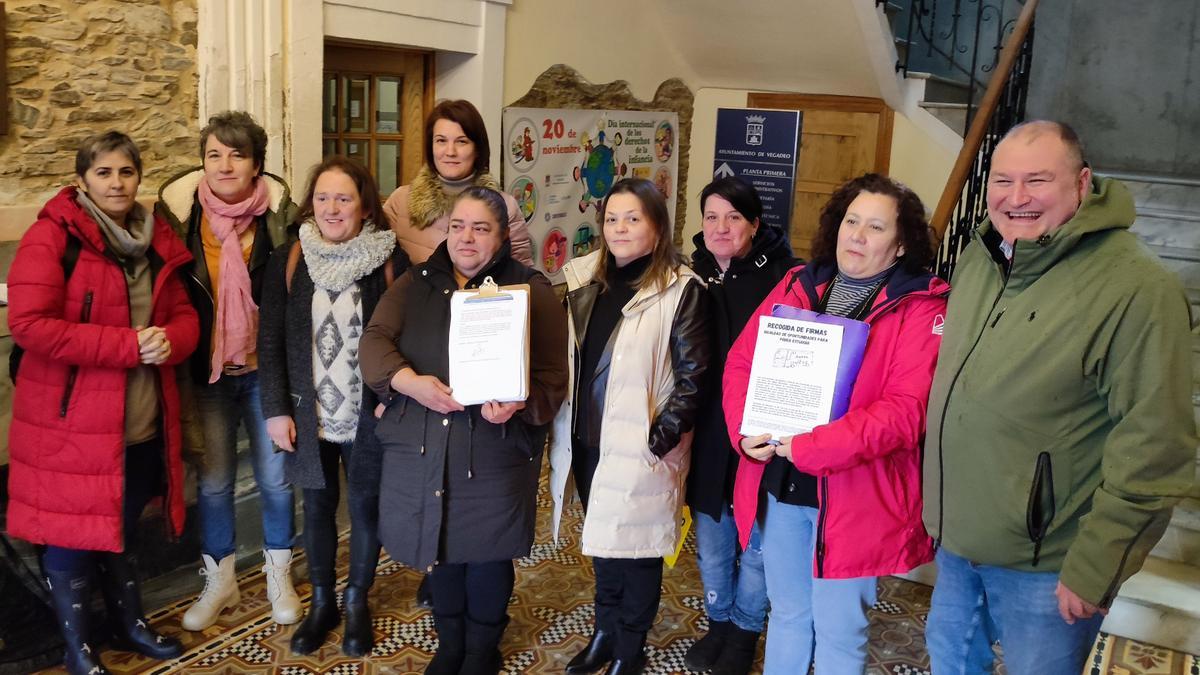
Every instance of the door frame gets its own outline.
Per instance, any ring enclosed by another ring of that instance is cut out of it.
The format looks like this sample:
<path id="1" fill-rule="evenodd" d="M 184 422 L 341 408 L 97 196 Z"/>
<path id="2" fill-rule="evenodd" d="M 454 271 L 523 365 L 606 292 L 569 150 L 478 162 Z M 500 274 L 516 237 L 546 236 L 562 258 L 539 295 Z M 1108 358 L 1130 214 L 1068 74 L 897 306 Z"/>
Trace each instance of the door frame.
<path id="1" fill-rule="evenodd" d="M 370 77 L 372 82 L 370 95 L 372 103 L 376 102 L 377 90 L 374 76 L 392 76 L 404 73 L 409 68 L 406 62 L 415 57 L 421 58 L 422 84 L 421 119 L 414 129 L 402 132 L 405 144 L 413 137 L 421 151 L 404 160 L 405 173 L 410 165 L 416 167 L 406 181 L 404 176 L 397 176 L 398 186 L 407 184 L 425 162 L 424 122 L 435 105 L 436 97 L 435 86 L 436 60 L 434 51 L 326 37 L 323 44 L 322 89 L 322 117 L 324 113 L 324 77 L 329 72 Z M 376 179 L 377 159 L 369 155 L 366 167 Z M 322 122 L 321 147 L 323 156 L 326 133 Z M 339 121 L 341 113 L 337 112 Z"/>

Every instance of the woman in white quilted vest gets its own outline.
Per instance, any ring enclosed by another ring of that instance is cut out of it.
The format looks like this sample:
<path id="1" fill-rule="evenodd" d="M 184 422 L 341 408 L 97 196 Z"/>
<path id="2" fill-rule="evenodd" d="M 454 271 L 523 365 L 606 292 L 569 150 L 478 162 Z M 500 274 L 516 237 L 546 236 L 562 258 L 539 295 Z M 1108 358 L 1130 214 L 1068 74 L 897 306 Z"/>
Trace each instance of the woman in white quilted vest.
<path id="1" fill-rule="evenodd" d="M 556 538 L 568 477 L 572 475 L 585 511 L 581 549 L 592 558 L 595 575 L 595 630 L 588 645 L 568 663 L 566 673 L 594 673 L 607 665 L 607 675 L 639 673 L 645 668 L 644 643 L 659 606 L 664 555 L 674 553 L 679 535 L 679 515 L 683 504 L 691 438 L 710 349 L 703 283 L 684 263 L 672 240 L 671 223 L 663 195 L 646 179 L 624 179 L 615 184 L 602 204 L 603 236 L 599 250 L 563 267 L 568 286 L 570 393 L 555 421 L 551 489 L 555 501 L 554 528 Z"/>

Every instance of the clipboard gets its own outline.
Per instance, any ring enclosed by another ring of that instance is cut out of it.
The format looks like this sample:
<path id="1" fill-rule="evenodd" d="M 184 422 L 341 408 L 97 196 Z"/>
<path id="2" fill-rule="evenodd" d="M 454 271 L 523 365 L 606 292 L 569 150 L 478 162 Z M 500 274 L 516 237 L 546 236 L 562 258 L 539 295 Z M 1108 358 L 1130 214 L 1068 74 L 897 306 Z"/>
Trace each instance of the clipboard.
<path id="1" fill-rule="evenodd" d="M 531 324 L 530 285 L 524 284 L 498 286 L 489 275 L 477 290 L 457 290 L 451 298 L 451 314 L 448 351 L 449 361 L 449 383 L 454 399 L 465 406 L 480 404 L 493 400 L 503 402 L 524 401 L 528 396 L 530 368 L 530 328 Z M 510 315 L 523 312 L 523 318 Z"/>

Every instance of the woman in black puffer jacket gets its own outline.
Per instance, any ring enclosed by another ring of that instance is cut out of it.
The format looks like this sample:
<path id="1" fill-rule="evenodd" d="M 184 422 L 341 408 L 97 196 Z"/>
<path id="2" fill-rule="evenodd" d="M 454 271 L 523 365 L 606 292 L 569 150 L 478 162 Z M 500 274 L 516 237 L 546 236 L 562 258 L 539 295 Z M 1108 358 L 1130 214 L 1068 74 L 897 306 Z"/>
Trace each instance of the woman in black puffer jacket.
<path id="1" fill-rule="evenodd" d="M 722 407 L 721 375 L 728 350 L 762 300 L 797 262 L 781 230 L 761 224 L 762 204 L 754 188 L 736 177 L 727 177 L 712 182 L 701 192 L 702 231 L 694 237 L 693 269 L 707 282 L 714 357 L 702 412 L 697 418 L 687 499 L 693 514 L 697 540 L 698 564 L 705 593 L 705 605 L 710 631 L 687 651 L 684 662 L 693 670 L 711 670 L 716 675 L 746 675 L 752 667 L 757 641 L 764 624 L 767 602 L 760 541 L 756 531 L 744 551 L 739 551 L 737 529 L 732 516 L 733 485 L 739 456 L 730 444 Z"/>

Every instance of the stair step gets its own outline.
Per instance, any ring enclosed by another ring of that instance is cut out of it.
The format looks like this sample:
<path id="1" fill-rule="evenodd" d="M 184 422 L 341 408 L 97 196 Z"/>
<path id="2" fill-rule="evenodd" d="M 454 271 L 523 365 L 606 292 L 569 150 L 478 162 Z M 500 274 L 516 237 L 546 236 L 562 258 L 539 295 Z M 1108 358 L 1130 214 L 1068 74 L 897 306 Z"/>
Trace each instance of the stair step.
<path id="1" fill-rule="evenodd" d="M 966 129 L 966 123 L 969 106 L 965 103 L 930 102 L 926 101 L 919 105 L 932 114 L 957 133 L 964 134 Z"/>
<path id="2" fill-rule="evenodd" d="M 1152 557 L 1183 563 L 1192 563 L 1200 561 L 1200 502 L 1192 498 L 1187 498 L 1177 505 L 1166 533 L 1151 552 Z"/>
<path id="3" fill-rule="evenodd" d="M 1191 654 L 1200 653 L 1200 630 L 1196 629 L 1200 621 L 1200 567 L 1152 557 L 1147 559 L 1142 569 L 1124 584 L 1101 630 Z"/>
<path id="4" fill-rule="evenodd" d="M 925 72 L 909 72 L 907 77 L 926 81 L 922 100 L 928 103 L 954 103 L 965 104 L 970 102 L 971 92 L 969 83 L 963 80 Z M 977 96 L 982 95 L 982 88 L 975 92 Z"/>
<path id="5" fill-rule="evenodd" d="M 1182 259 L 1178 249 L 1191 249 L 1200 250 L 1200 228 L 1196 226 L 1200 221 L 1191 219 L 1200 217 L 1200 212 L 1191 218 L 1175 217 L 1182 212 L 1171 212 L 1171 217 L 1162 216 L 1163 211 L 1144 209 L 1139 209 L 1139 214 L 1130 230 L 1136 234 L 1145 242 L 1155 248 L 1177 249 L 1171 252 L 1171 259 Z"/>
<path id="6" fill-rule="evenodd" d="M 1096 169 L 1097 174 L 1118 179 L 1127 185 L 1131 191 L 1139 208 L 1139 215 L 1145 208 L 1200 213 L 1200 177 L 1162 175 L 1141 173 L 1113 172 Z"/>

